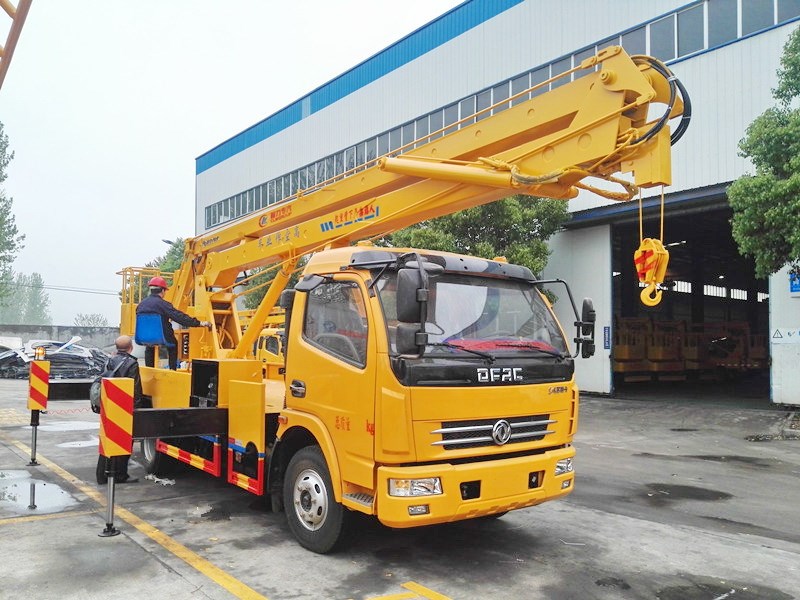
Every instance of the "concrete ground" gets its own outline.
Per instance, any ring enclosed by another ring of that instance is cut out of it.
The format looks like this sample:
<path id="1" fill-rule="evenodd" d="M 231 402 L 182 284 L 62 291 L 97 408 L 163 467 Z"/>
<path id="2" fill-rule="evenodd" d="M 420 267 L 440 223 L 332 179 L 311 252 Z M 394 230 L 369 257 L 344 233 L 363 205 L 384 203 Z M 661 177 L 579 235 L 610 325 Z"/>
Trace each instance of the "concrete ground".
<path id="1" fill-rule="evenodd" d="M 104 539 L 106 488 L 93 483 L 97 451 L 97 419 L 84 400 L 51 402 L 38 430 L 38 466 L 29 466 L 31 441 L 25 382 L 0 381 L 0 598 L 163 598 L 378 599 L 588 598 L 729 599 L 788 599 L 800 596 L 800 440 L 785 439 L 791 411 L 770 406 L 763 398 L 739 399 L 729 395 L 699 397 L 688 388 L 673 386 L 649 397 L 627 393 L 625 398 L 584 398 L 582 402 L 575 491 L 567 499 L 513 512 L 500 519 L 407 530 L 390 530 L 368 519 L 360 519 L 358 535 L 349 550 L 323 557 L 305 551 L 293 540 L 282 514 L 269 513 L 260 499 L 195 470 L 177 469 L 172 486 L 144 480 L 116 488 L 115 525 L 122 534 Z M 144 476 L 134 456 L 130 470 L 133 475 Z"/>

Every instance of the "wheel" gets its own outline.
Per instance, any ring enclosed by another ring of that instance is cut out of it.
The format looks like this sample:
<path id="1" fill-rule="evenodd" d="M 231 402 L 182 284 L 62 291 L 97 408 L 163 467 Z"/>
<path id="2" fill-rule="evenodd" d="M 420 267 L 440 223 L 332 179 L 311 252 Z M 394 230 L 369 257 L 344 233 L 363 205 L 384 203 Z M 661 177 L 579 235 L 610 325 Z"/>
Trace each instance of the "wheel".
<path id="1" fill-rule="evenodd" d="M 284 478 L 283 499 L 289 528 L 302 546 L 316 553 L 324 554 L 339 548 L 346 542 L 348 537 L 349 511 L 335 500 L 329 470 L 319 446 L 308 446 L 297 452 L 290 461 Z"/>
<path id="2" fill-rule="evenodd" d="M 146 473 L 158 476 L 166 475 L 171 472 L 174 466 L 174 460 L 170 457 L 162 453 L 156 451 L 156 446 L 157 438 L 146 438 L 141 440 L 140 447 Z"/>

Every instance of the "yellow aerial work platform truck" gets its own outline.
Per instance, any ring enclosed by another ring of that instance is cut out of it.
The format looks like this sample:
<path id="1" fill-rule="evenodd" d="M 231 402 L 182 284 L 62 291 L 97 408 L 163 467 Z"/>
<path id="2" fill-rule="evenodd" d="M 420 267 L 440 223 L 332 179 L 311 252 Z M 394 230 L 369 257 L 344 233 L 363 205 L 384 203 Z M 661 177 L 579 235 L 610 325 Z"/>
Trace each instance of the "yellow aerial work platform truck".
<path id="1" fill-rule="evenodd" d="M 335 549 L 353 533 L 352 513 L 366 513 L 393 527 L 410 527 L 491 516 L 558 498 L 572 492 L 579 393 L 574 379 L 574 357 L 594 353 L 594 312 L 587 298 L 579 314 L 568 287 L 562 301 L 572 302 L 577 332 L 569 341 L 541 288 L 557 281 L 538 280 L 527 268 L 494 260 L 424 250 L 376 247 L 368 241 L 418 222 L 518 194 L 569 199 L 585 188 L 619 200 L 631 200 L 639 187 L 669 185 L 671 146 L 685 130 L 690 110 L 683 86 L 662 63 L 645 56 L 630 57 L 619 47 L 610 47 L 575 68 L 586 75 L 539 94 L 548 81 L 518 95 L 531 98 L 499 111 L 492 108 L 316 186 L 245 218 L 186 241 L 184 260 L 166 296 L 177 308 L 213 326 L 178 331 L 181 369 L 142 368 L 143 388 L 153 407 L 134 411 L 134 437 L 141 439 L 148 470 L 157 471 L 169 459 L 182 461 L 269 500 L 274 510 L 285 509 L 291 530 L 303 546 L 320 554 Z M 237 310 L 235 289 L 245 272 L 256 267 L 273 269 L 274 275 L 262 301 L 243 326 Z M 122 333 L 135 333 L 135 308 L 155 271 L 128 267 L 122 271 Z M 267 365 L 253 354 L 265 325 L 283 332 L 279 351 Z M 310 257 L 295 288 L 285 286 L 303 256 Z M 590 184 L 593 177 L 621 185 L 615 194 Z M 647 279 L 653 289 L 660 269 L 655 267 Z M 286 311 L 283 324 L 274 323 L 279 307 Z M 633 180 L 614 178 L 618 172 L 632 172 Z"/>

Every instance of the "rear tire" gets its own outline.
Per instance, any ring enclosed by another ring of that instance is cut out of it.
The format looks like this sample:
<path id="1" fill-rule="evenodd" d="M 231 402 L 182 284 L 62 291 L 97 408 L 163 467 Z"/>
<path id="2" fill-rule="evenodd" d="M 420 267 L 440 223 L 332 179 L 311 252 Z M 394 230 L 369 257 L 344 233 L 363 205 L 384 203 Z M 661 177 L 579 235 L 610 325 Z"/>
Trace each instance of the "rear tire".
<path id="1" fill-rule="evenodd" d="M 335 500 L 330 474 L 322 452 L 319 446 L 308 446 L 300 450 L 291 458 L 284 478 L 283 497 L 289 528 L 302 546 L 316 553 L 325 554 L 341 548 L 349 540 L 349 531 L 350 515 L 348 510 Z"/>
<path id="2" fill-rule="evenodd" d="M 144 467 L 147 474 L 152 474 L 158 477 L 166 475 L 172 472 L 175 462 L 172 458 L 156 450 L 156 446 L 157 438 L 145 438 L 141 440 L 140 446 Z"/>

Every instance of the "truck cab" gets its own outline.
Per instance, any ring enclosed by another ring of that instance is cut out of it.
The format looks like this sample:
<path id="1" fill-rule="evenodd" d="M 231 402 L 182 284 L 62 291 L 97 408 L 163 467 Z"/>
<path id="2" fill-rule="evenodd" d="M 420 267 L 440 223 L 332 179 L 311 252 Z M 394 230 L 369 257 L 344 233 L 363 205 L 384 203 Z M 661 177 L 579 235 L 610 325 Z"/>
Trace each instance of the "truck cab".
<path id="1" fill-rule="evenodd" d="M 530 269 L 502 262 L 438 252 L 352 247 L 317 253 L 307 265 L 304 278 L 282 301 L 288 317 L 288 344 L 286 350 L 286 406 L 278 429 L 275 461 L 280 462 L 284 444 L 296 455 L 297 444 L 319 445 L 328 473 L 306 466 L 300 473 L 287 464 L 283 489 L 290 524 L 301 543 L 319 551 L 320 509 L 327 515 L 343 508 L 377 515 L 380 522 L 393 527 L 409 527 L 499 514 L 559 497 L 571 492 L 578 395 L 574 380 L 574 364 L 566 337 Z M 303 485 L 311 471 L 318 486 Z"/>

